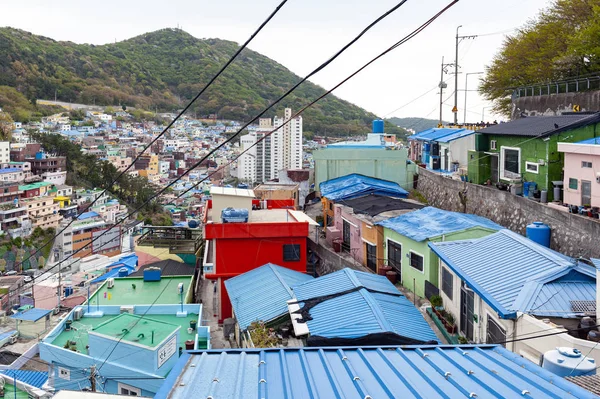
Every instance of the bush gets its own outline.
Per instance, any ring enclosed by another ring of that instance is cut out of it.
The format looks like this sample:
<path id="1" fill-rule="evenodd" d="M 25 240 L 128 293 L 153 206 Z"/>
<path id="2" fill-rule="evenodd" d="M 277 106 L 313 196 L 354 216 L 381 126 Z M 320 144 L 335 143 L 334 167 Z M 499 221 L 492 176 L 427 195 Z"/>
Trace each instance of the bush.
<path id="1" fill-rule="evenodd" d="M 463 336 L 459 336 L 458 339 L 459 344 L 467 344 L 470 342 Z"/>
<path id="2" fill-rule="evenodd" d="M 445 318 L 447 322 L 451 325 L 454 325 L 455 323 L 455 319 L 452 313 L 447 312 Z"/>
<path id="3" fill-rule="evenodd" d="M 432 306 L 432 307 L 437 308 L 442 306 L 443 305 L 443 301 L 440 295 L 434 295 L 430 297 L 430 302 Z"/>

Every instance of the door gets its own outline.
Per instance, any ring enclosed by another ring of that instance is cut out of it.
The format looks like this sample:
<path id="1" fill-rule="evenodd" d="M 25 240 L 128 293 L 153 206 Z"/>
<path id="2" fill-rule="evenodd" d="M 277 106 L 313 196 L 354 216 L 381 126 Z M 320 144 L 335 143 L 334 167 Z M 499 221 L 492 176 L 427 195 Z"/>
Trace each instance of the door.
<path id="1" fill-rule="evenodd" d="M 474 328 L 473 327 L 474 303 L 474 292 L 467 287 L 463 281 L 461 285 L 461 314 L 460 327 L 461 331 L 465 336 L 468 340 L 472 341 Z"/>
<path id="2" fill-rule="evenodd" d="M 342 248 L 347 251 L 351 250 L 350 249 L 350 223 L 345 220 L 343 222 L 343 239 Z"/>
<path id="3" fill-rule="evenodd" d="M 498 176 L 498 172 L 499 158 L 497 154 L 491 156 L 491 179 L 492 183 L 496 183 L 499 181 Z"/>
<path id="4" fill-rule="evenodd" d="M 377 271 L 377 263 L 376 246 L 366 243 L 365 242 L 366 248 L 366 253 L 367 257 L 366 259 L 367 267 L 371 270 L 375 272 Z"/>
<path id="5" fill-rule="evenodd" d="M 449 162 L 448 155 L 448 149 L 446 148 L 444 148 L 444 156 L 443 158 L 444 164 L 442 168 L 444 170 L 448 171 L 450 170 L 450 166 L 448 162 Z"/>
<path id="6" fill-rule="evenodd" d="M 581 205 L 584 206 L 589 207 L 591 204 L 591 182 L 589 181 L 582 180 L 581 183 Z"/>
<path id="7" fill-rule="evenodd" d="M 399 281 L 402 281 L 400 277 L 401 277 L 401 262 L 402 258 L 401 251 L 401 245 L 392 241 L 387 240 L 387 252 L 388 266 L 390 266 L 398 273 L 398 277 Z"/>

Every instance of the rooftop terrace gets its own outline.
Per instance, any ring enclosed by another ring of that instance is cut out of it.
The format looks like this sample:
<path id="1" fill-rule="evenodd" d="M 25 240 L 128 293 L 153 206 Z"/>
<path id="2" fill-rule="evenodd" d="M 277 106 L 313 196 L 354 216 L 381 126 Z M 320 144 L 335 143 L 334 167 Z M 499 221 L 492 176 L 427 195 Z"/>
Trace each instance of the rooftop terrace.
<path id="1" fill-rule="evenodd" d="M 98 305 L 141 305 L 164 304 L 176 304 L 180 303 L 180 296 L 177 288 L 180 282 L 184 284 L 184 300 L 191 285 L 192 276 L 176 276 L 174 277 L 162 277 L 160 281 L 146 281 L 142 278 L 114 278 L 114 288 L 107 288 L 107 283 L 103 284 L 90 298 L 89 302 L 92 307 Z"/>

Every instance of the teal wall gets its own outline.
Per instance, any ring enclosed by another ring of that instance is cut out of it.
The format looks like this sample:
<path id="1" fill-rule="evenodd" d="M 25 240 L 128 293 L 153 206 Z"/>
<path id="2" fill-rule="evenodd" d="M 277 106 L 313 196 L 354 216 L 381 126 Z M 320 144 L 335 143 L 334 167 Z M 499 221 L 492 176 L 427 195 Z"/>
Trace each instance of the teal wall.
<path id="1" fill-rule="evenodd" d="M 401 284 L 407 289 L 421 297 L 425 297 L 425 280 L 439 287 L 439 258 L 432 252 L 428 246 L 428 242 L 454 241 L 459 240 L 479 238 L 486 236 L 495 232 L 494 230 L 478 227 L 473 228 L 432 238 L 422 242 L 417 242 L 386 227 L 384 230 L 384 257 L 387 265 L 387 243 L 389 239 L 402 245 Z M 424 260 L 424 269 L 422 273 L 410 266 L 410 259 L 408 255 L 411 251 L 423 256 Z"/>
<path id="2" fill-rule="evenodd" d="M 318 192 L 320 183 L 332 179 L 354 173 L 391 181 L 398 183 L 402 187 L 407 190 L 412 188 L 413 177 L 416 169 L 415 165 L 407 165 L 408 149 L 391 150 L 367 148 L 363 149 L 355 148 L 326 148 L 312 152 L 315 165 L 315 188 Z"/>
<path id="3" fill-rule="evenodd" d="M 596 124 L 563 132 L 550 136 L 548 140 L 540 138 L 521 136 L 491 135 L 483 135 L 488 141 L 497 140 L 496 149 L 487 151 L 499 153 L 502 146 L 511 147 L 517 147 L 521 149 L 521 174 L 524 181 L 537 183 L 538 189 L 548 189 L 548 201 L 552 200 L 552 181 L 563 181 L 562 171 L 564 163 L 564 155 L 558 152 L 557 142 L 576 142 L 590 138 L 600 136 L 600 127 Z M 469 179 L 476 184 L 481 184 L 491 177 L 491 172 L 484 163 L 490 161 L 475 154 L 474 160 L 469 159 Z M 537 163 L 544 159 L 544 165 L 540 165 L 538 174 L 526 171 L 526 161 Z M 499 158 L 499 170 L 502 162 Z"/>

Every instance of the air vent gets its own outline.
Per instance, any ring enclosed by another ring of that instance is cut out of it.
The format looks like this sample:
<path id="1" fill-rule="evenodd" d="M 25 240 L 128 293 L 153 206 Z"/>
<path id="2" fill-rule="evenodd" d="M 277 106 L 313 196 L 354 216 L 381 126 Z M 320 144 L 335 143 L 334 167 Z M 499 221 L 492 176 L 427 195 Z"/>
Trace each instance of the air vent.
<path id="1" fill-rule="evenodd" d="M 590 300 L 572 300 L 574 301 L 570 301 L 572 311 L 576 312 L 577 313 L 594 313 L 595 315 L 596 309 L 596 301 Z"/>

